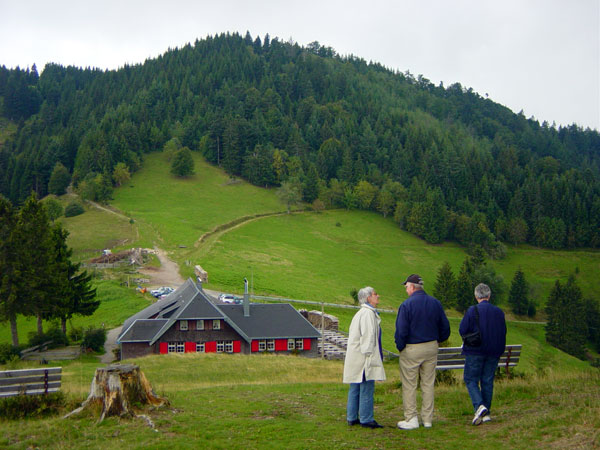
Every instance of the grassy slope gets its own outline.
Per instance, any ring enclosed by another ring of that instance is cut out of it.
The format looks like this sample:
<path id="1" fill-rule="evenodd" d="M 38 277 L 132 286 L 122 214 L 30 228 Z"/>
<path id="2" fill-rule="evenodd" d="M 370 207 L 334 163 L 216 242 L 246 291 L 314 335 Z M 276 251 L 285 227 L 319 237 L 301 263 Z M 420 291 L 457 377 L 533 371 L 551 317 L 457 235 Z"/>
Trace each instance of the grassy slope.
<path id="1" fill-rule="evenodd" d="M 85 414 L 64 420 L 57 417 L 20 422 L 14 421 L 0 422 L 0 448 L 106 448 L 107 440 L 124 448 L 188 448 L 266 449 L 399 448 L 529 448 L 533 447 L 590 448 L 600 443 L 597 431 L 600 426 L 599 373 L 592 370 L 575 370 L 568 374 L 548 370 L 543 376 L 534 375 L 509 381 L 499 380 L 496 384 L 492 422 L 478 427 L 469 426 L 473 411 L 463 384 L 437 386 L 434 428 L 430 430 L 421 429 L 409 432 L 397 430 L 394 423 L 402 417 L 401 394 L 398 369 L 395 363 L 386 364 L 387 382 L 377 383 L 375 394 L 375 416 L 386 428 L 374 431 L 358 427 L 348 428 L 345 421 L 346 386 L 341 383 L 342 362 L 308 359 L 293 356 L 189 354 L 147 357 L 135 360 L 159 395 L 167 396 L 171 407 L 147 412 L 158 429 L 153 432 L 142 419 L 110 418 L 96 425 L 97 415 Z M 69 401 L 63 412 L 71 411 L 86 398 L 97 363 L 88 358 L 63 364 L 63 387 Z"/>
<path id="2" fill-rule="evenodd" d="M 401 394 L 396 363 L 386 364 L 388 381 L 376 385 L 376 418 L 389 427 L 377 432 L 347 427 L 344 420 L 346 389 L 340 382 L 342 362 L 279 356 L 175 355 L 135 359 L 158 392 L 169 397 L 173 409 L 150 412 L 160 432 L 155 433 L 140 420 L 110 419 L 97 426 L 93 417 L 85 416 L 66 421 L 56 418 L 29 420 L 24 428 L 20 422 L 0 422 L 0 447 L 102 448 L 108 439 L 132 448 L 208 447 L 213 448 L 369 448 L 432 447 L 457 448 L 554 446 L 559 447 L 599 445 L 600 411 L 597 399 L 600 394 L 598 373 L 585 364 L 545 344 L 542 325 L 510 323 L 508 341 L 525 345 L 518 371 L 524 378 L 497 383 L 494 408 L 496 419 L 492 424 L 476 428 L 468 425 L 472 411 L 463 385 L 438 387 L 436 397 L 436 423 L 433 429 L 404 433 L 392 427 L 401 415 Z M 457 270 L 465 253 L 456 245 L 427 246 L 374 213 L 337 211 L 276 216 L 249 222 L 196 248 L 193 244 L 199 235 L 238 216 L 280 210 L 273 193 L 242 184 L 228 185 L 219 170 L 198 164 L 195 180 L 171 181 L 161 155 L 150 155 L 143 171 L 115 194 L 115 204 L 137 221 L 134 225 L 111 214 L 95 211 L 64 221 L 72 232 L 70 242 L 82 256 L 86 249 L 101 249 L 124 238 L 165 247 L 179 260 L 191 259 L 209 268 L 211 286 L 237 290 L 242 276 L 252 275 L 255 290 L 308 299 L 346 302 L 349 288 L 372 283 L 382 294 L 382 307 L 394 309 L 403 297 L 398 281 L 405 272 L 420 271 L 427 280 L 434 280 L 437 267 L 446 259 Z M 510 278 L 518 264 L 544 289 L 579 265 L 581 286 L 588 295 L 597 290 L 597 252 L 556 252 L 524 248 L 510 249 L 508 259 L 494 264 Z M 102 306 L 93 317 L 73 319 L 76 326 L 105 323 L 107 328 L 121 324 L 124 319 L 148 304 L 149 299 L 112 281 L 97 281 Z M 64 368 L 64 389 L 71 409 L 85 398 L 98 361 L 91 356 L 77 361 L 60 363 Z M 394 313 L 383 313 L 384 347 L 393 350 Z M 334 308 L 325 310 L 339 317 L 341 329 L 347 329 L 354 311 Z M 458 314 L 453 313 L 451 345 L 458 345 Z M 261 206 L 251 210 L 247 204 L 255 195 L 262 199 Z M 0 342 L 8 342 L 8 329 L 0 327 Z M 191 184 L 198 188 L 178 195 L 178 189 Z M 21 337 L 27 328 L 21 323 Z M 202 208 L 188 207 L 200 203 Z"/>

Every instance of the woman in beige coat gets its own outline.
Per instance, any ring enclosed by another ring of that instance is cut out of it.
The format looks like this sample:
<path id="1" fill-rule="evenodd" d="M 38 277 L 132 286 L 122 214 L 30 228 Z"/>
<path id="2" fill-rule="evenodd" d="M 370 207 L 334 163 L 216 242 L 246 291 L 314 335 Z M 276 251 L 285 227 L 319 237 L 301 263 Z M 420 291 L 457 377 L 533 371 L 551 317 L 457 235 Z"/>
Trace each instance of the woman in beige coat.
<path id="1" fill-rule="evenodd" d="M 380 318 L 376 309 L 379 302 L 379 296 L 372 287 L 365 287 L 359 291 L 358 296 L 361 308 L 354 316 L 350 325 L 348 342 L 344 366 L 343 382 L 350 384 L 347 407 L 347 420 L 349 425 L 359 424 L 364 427 L 371 428 L 383 428 L 374 420 L 373 403 L 374 387 L 375 381 L 382 381 L 386 379 L 382 359 Z"/>

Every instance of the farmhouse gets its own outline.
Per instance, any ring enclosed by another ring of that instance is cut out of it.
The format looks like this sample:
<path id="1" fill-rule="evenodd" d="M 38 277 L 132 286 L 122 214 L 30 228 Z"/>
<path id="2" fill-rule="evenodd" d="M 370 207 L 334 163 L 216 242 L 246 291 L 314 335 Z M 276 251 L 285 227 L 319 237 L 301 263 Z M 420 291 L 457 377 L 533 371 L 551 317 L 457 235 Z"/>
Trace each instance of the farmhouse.
<path id="1" fill-rule="evenodd" d="M 250 304 L 246 294 L 243 304 L 214 304 L 203 290 L 201 284 L 189 279 L 175 291 L 126 320 L 117 341 L 121 349 L 121 360 L 153 354 L 204 352 L 243 353 L 271 352 L 282 353 L 298 352 L 306 356 L 317 356 L 317 343 L 320 333 L 294 308 L 289 304 Z"/>

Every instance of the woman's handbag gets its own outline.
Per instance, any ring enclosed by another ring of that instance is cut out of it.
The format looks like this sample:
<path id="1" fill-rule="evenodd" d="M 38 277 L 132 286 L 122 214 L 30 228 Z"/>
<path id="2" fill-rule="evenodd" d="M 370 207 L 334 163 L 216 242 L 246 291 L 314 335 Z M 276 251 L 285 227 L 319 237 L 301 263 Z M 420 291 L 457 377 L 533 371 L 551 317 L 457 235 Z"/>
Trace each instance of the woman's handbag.
<path id="1" fill-rule="evenodd" d="M 477 325 L 477 331 L 465 334 L 466 335 L 462 336 L 464 347 L 480 347 L 482 343 L 479 322 L 479 318 L 478 305 L 476 305 L 475 310 Z"/>

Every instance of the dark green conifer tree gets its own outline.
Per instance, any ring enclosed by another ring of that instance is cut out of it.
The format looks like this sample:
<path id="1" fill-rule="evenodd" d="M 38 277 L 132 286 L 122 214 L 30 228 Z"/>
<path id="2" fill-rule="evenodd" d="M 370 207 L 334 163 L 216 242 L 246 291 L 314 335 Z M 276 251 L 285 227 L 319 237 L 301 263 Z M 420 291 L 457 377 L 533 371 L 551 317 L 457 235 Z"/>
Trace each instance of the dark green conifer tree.
<path id="1" fill-rule="evenodd" d="M 433 294 L 442 304 L 445 309 L 451 308 L 456 304 L 457 288 L 457 281 L 448 262 L 444 262 L 444 264 L 439 268 L 437 277 L 434 285 Z"/>
<path id="2" fill-rule="evenodd" d="M 508 300 L 509 303 L 513 312 L 518 315 L 523 315 L 527 314 L 529 306 L 529 294 L 528 296 L 529 287 L 524 274 L 520 267 L 515 273 L 514 277 L 511 284 Z"/>

